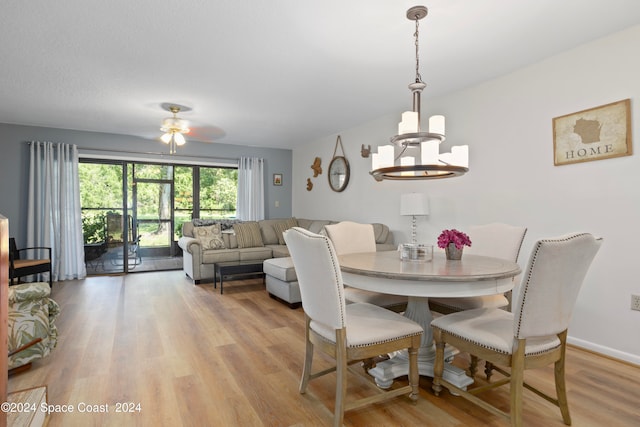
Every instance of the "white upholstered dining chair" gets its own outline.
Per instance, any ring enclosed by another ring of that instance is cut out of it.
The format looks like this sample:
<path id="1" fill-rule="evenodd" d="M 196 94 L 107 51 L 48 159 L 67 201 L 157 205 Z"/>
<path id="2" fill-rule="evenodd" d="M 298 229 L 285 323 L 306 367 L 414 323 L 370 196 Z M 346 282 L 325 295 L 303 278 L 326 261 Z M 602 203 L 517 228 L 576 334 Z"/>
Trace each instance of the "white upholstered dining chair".
<path id="1" fill-rule="evenodd" d="M 336 224 L 326 225 L 324 228 L 338 255 L 363 252 L 376 252 L 376 245 L 373 224 L 362 224 L 348 221 L 344 221 Z M 358 302 L 364 302 L 380 306 L 396 312 L 401 312 L 406 309 L 408 298 L 404 296 L 380 293 L 349 287 L 347 282 L 345 285 L 345 296 L 347 303 Z"/>
<path id="2" fill-rule="evenodd" d="M 522 426 L 522 415 L 523 387 L 530 389 L 559 407 L 565 424 L 571 424 L 565 385 L 565 358 L 567 331 L 577 296 L 589 268 L 601 244 L 601 240 L 587 233 L 576 233 L 537 241 L 533 249 L 511 312 L 496 308 L 485 308 L 463 311 L 439 317 L 431 322 L 436 346 L 433 387 L 435 394 L 439 395 L 443 386 L 492 413 L 510 418 L 512 426 Z M 463 351 L 478 355 L 494 365 L 494 369 L 506 376 L 503 380 L 469 390 L 463 390 L 442 379 L 445 344 L 450 344 Z M 543 367 L 555 363 L 554 369 L 557 398 L 551 397 L 524 382 L 524 370 Z M 503 412 L 475 395 L 481 392 L 508 383 L 510 384 L 510 413 Z M 509 372 L 500 367 L 511 368 Z"/>
<path id="3" fill-rule="evenodd" d="M 472 242 L 471 247 L 464 249 L 467 254 L 495 257 L 517 262 L 523 241 L 527 231 L 527 227 L 509 225 L 502 223 L 489 223 L 491 224 L 469 226 L 469 236 Z M 473 297 L 451 298 L 429 298 L 430 309 L 437 313 L 446 314 L 479 308 L 504 308 L 510 311 L 512 291 L 507 293 Z M 469 368 L 470 376 L 475 376 L 478 364 L 478 357 L 472 353 Z M 492 375 L 492 363 L 485 362 L 485 374 L 488 381 Z M 521 277 L 517 276 L 512 279 L 517 284 Z"/>
<path id="4" fill-rule="evenodd" d="M 470 226 L 468 234 L 473 244 L 464 250 L 466 254 L 489 256 L 517 262 L 527 228 L 500 223 L 493 223 L 482 225 Z M 509 307 L 511 294 L 504 295 L 500 294 L 475 297 L 455 298 L 431 298 L 429 302 L 431 310 L 443 314 L 447 314 L 464 310 L 479 308 L 486 308 Z"/>
<path id="5" fill-rule="evenodd" d="M 304 393 L 310 380 L 335 371 L 337 375 L 334 415 L 334 426 L 342 426 L 345 411 L 358 408 L 369 404 L 406 394 L 415 402 L 418 396 L 418 375 L 417 353 L 423 331 L 422 327 L 411 320 L 389 310 L 367 303 L 346 304 L 341 272 L 335 249 L 328 237 L 316 234 L 299 227 L 293 227 L 283 234 L 293 260 L 299 283 L 306 325 L 305 330 L 306 352 L 299 393 Z M 346 403 L 347 377 L 347 364 L 387 353 L 407 349 L 409 356 L 409 384 L 390 391 L 383 391 L 373 386 L 378 394 Z M 319 372 L 311 373 L 314 347 L 334 358 L 337 366 Z"/>

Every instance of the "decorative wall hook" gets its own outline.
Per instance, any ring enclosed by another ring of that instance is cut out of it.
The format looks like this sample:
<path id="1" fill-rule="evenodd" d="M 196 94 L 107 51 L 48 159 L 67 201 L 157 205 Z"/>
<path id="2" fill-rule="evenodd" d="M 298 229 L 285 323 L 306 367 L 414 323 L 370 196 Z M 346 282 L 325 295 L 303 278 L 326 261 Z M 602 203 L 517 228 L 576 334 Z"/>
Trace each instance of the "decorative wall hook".
<path id="1" fill-rule="evenodd" d="M 314 173 L 313 177 L 317 177 L 318 175 L 322 174 L 321 162 L 321 158 L 319 157 L 315 157 L 313 164 L 312 163 L 311 168 L 314 172 Z"/>
<path id="2" fill-rule="evenodd" d="M 370 155 L 371 151 L 371 147 L 370 145 L 364 146 L 366 145 L 362 144 L 361 151 L 361 156 L 364 158 L 368 158 Z"/>

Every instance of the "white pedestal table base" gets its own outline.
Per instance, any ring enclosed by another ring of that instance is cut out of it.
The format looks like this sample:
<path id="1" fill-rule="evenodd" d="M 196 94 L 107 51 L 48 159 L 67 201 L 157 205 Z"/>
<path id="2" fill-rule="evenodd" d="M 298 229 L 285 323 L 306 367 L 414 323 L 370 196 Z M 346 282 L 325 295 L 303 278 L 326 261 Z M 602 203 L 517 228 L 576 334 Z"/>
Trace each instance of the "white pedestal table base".
<path id="1" fill-rule="evenodd" d="M 423 327 L 424 333 L 418 353 L 418 364 L 419 374 L 433 378 L 433 369 L 435 358 L 435 351 L 431 326 L 432 317 L 427 297 L 409 297 L 408 305 L 404 315 L 408 318 L 415 321 Z M 389 388 L 395 378 L 408 375 L 409 371 L 408 355 L 406 350 L 390 354 L 391 359 L 376 363 L 378 364 L 367 372 L 374 377 L 377 385 L 381 388 Z M 471 377 L 467 376 L 464 370 L 445 362 L 443 378 L 449 382 L 464 390 L 475 381 Z M 448 347 L 445 350 L 445 361 L 450 359 L 457 353 L 456 349 Z"/>

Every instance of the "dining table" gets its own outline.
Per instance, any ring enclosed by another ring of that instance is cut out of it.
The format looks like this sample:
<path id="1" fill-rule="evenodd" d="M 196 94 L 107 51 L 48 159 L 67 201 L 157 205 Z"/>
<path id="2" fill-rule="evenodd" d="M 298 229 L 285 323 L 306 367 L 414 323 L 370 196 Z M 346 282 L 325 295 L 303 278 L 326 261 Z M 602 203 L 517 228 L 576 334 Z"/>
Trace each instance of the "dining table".
<path id="1" fill-rule="evenodd" d="M 444 253 L 436 252 L 430 260 L 420 261 L 401 260 L 400 254 L 395 251 L 381 251 L 344 254 L 338 257 L 344 285 L 374 292 L 407 296 L 408 302 L 404 316 L 415 321 L 423 327 L 424 331 L 418 355 L 418 363 L 420 375 L 433 377 L 433 363 L 435 359 L 435 351 L 431 326 L 433 315 L 429 308 L 429 297 L 472 297 L 504 293 L 513 289 L 516 276 L 522 273 L 519 265 L 515 262 L 498 258 L 468 254 L 464 254 L 460 260 L 447 260 Z M 375 379 L 377 385 L 383 389 L 391 386 L 395 378 L 407 375 L 409 368 L 407 351 L 390 354 L 389 359 L 377 363 L 369 372 Z M 465 371 L 446 362 L 443 378 L 463 389 L 473 383 L 473 379 L 466 375 Z M 458 351 L 448 347 L 445 352 L 445 360 L 450 361 Z"/>

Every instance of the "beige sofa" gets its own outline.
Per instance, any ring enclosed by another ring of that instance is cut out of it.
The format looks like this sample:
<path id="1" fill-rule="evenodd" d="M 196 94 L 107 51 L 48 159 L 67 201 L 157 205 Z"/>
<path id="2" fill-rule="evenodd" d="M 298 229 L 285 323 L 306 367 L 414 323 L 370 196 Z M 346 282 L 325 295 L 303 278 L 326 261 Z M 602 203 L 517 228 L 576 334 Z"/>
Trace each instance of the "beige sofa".
<path id="1" fill-rule="evenodd" d="M 183 251 L 183 271 L 197 284 L 214 279 L 215 263 L 230 262 L 264 261 L 265 259 L 290 256 L 288 250 L 282 239 L 282 231 L 291 226 L 298 226 L 316 233 L 321 233 L 325 225 L 335 223 L 339 221 L 287 218 L 285 219 L 270 219 L 253 222 L 237 222 L 230 224 L 223 224 L 221 228 L 226 225 L 228 229 L 220 230 L 221 240 L 216 240 L 215 244 L 208 244 L 209 237 L 202 238 L 203 228 L 194 226 L 194 221 L 185 222 L 182 229 L 183 235 L 177 243 Z M 378 250 L 395 250 L 392 233 L 385 224 L 374 223 L 374 228 Z M 245 229 L 259 230 L 259 239 L 255 232 L 246 239 Z M 201 227 L 215 228 L 215 224 L 206 224 Z M 213 239 L 218 239 L 217 234 Z"/>

